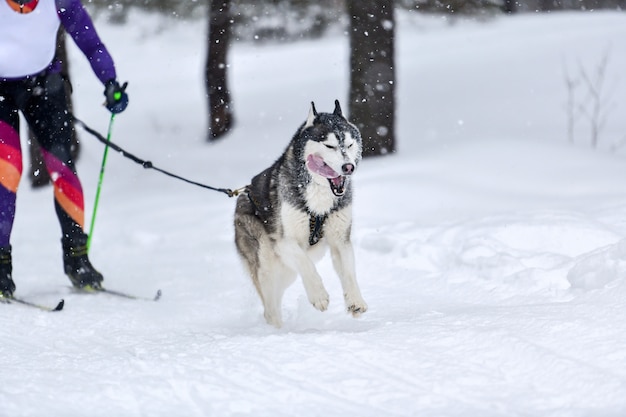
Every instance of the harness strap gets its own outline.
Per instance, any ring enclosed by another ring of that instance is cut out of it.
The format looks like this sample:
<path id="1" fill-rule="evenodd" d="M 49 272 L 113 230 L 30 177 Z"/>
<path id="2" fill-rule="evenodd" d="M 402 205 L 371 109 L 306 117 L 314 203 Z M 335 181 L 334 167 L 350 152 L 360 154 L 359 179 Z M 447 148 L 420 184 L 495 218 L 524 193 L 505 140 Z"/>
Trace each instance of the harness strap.
<path id="1" fill-rule="evenodd" d="M 255 212 L 254 211 L 255 216 L 261 218 L 260 213 L 259 206 L 258 202 L 254 199 L 251 192 L 250 191 L 248 186 L 247 186 L 243 188 L 243 192 L 245 192 Z"/>
<path id="2" fill-rule="evenodd" d="M 323 236 L 323 228 L 327 215 L 317 215 L 310 213 L 309 224 L 310 231 L 309 240 L 309 244 L 312 246 L 318 243 Z"/>

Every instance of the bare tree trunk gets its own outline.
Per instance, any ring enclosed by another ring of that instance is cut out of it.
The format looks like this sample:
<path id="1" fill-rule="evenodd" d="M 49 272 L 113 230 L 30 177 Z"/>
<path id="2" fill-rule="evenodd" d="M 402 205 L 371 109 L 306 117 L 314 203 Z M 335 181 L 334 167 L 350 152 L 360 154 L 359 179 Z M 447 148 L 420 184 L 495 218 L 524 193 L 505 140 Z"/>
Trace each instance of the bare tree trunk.
<path id="1" fill-rule="evenodd" d="M 347 0 L 351 24 L 350 30 L 351 68 L 350 91 L 350 118 L 361 131 L 364 143 L 364 156 L 384 155 L 395 151 L 395 88 L 394 41 L 395 25 L 393 0 Z"/>
<path id="2" fill-rule="evenodd" d="M 31 130 L 29 128 L 28 133 L 28 139 L 30 159 L 30 172 L 29 177 L 33 188 L 41 187 L 50 184 L 50 178 L 44 162 L 39 144 Z M 62 73 L 63 77 L 66 81 L 65 86 L 69 111 L 73 113 L 73 105 L 71 95 L 71 87 L 69 75 L 69 64 L 66 50 L 65 39 L 65 32 L 61 27 L 57 34 L 57 46 L 55 59 L 59 59 L 62 63 Z M 80 149 L 79 141 L 75 128 L 72 131 L 72 158 L 77 161 Z"/>
<path id="3" fill-rule="evenodd" d="M 561 9 L 562 9 L 562 1 L 560 0 L 539 0 L 539 10 L 543 12 L 548 12 L 555 11 Z"/>
<path id="4" fill-rule="evenodd" d="M 504 0 L 503 3 L 502 8 L 503 12 L 507 14 L 511 14 L 515 13 L 517 8 L 516 6 L 518 1 L 514 0 Z"/>
<path id="5" fill-rule="evenodd" d="M 232 20 L 230 13 L 231 0 L 211 0 L 209 11 L 208 50 L 205 71 L 205 79 L 210 118 L 208 140 L 218 139 L 229 131 L 233 123 L 232 105 L 227 80 L 227 55 L 230 43 Z"/>

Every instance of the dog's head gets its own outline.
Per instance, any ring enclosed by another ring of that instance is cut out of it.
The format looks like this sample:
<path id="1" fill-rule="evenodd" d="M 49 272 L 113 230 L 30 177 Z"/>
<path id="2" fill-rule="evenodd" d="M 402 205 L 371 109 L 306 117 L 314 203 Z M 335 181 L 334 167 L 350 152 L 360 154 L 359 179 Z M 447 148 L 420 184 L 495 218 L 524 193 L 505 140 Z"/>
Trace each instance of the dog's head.
<path id="1" fill-rule="evenodd" d="M 344 117 L 338 100 L 336 99 L 334 113 L 318 113 L 312 101 L 308 117 L 300 130 L 300 136 L 304 141 L 302 158 L 314 181 L 320 183 L 327 181 L 332 192 L 336 196 L 341 196 L 345 194 L 347 187 L 347 177 L 353 174 L 361 159 L 362 151 L 362 140 L 358 129 Z"/>

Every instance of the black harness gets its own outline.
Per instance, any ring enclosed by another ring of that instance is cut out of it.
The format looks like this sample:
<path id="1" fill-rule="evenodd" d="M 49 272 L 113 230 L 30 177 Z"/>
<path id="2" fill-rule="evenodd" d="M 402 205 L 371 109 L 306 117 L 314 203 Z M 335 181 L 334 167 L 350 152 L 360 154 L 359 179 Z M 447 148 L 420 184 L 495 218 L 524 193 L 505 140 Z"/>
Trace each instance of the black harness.
<path id="1" fill-rule="evenodd" d="M 323 228 L 325 221 L 327 218 L 327 214 L 323 215 L 316 215 L 309 212 L 309 226 L 310 230 L 309 239 L 309 244 L 312 246 L 318 243 L 323 236 Z"/>

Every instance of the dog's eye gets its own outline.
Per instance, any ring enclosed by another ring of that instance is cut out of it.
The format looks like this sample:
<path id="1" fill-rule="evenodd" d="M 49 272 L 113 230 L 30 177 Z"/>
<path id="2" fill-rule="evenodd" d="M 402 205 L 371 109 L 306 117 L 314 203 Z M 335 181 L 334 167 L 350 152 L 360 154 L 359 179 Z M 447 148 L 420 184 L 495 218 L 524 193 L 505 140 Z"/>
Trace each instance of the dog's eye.
<path id="1" fill-rule="evenodd" d="M 353 146 L 355 142 L 350 143 L 347 147 L 348 149 L 352 147 Z"/>
<path id="2" fill-rule="evenodd" d="M 328 144 L 324 144 L 324 146 L 325 146 L 329 149 L 334 149 L 332 150 L 336 149 L 336 146 L 330 145 Z"/>

